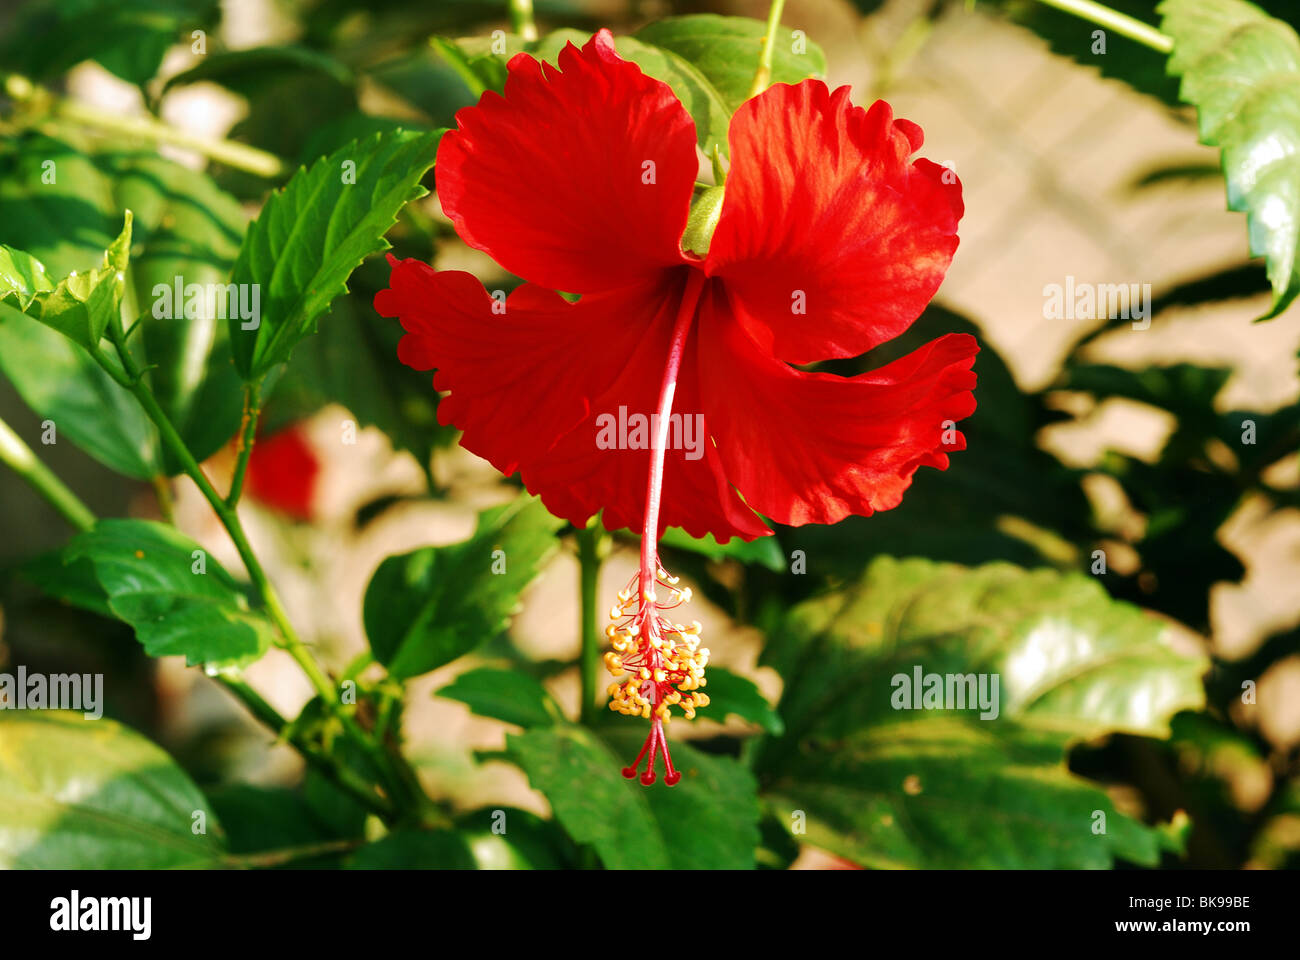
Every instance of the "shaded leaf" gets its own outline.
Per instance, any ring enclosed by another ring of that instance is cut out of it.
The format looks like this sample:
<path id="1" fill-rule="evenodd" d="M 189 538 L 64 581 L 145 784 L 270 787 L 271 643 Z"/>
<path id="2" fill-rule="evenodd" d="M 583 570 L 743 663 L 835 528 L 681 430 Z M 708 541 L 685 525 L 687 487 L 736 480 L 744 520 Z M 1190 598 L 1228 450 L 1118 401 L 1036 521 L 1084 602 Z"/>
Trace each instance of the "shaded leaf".
<path id="1" fill-rule="evenodd" d="M 707 692 L 710 703 L 702 715 L 719 721 L 732 714 L 761 727 L 767 732 L 779 736 L 784 729 L 781 719 L 751 680 L 720 667 L 710 667 L 707 671 Z"/>
<path id="2" fill-rule="evenodd" d="M 477 865 L 464 837 L 458 832 L 447 830 L 432 831 L 398 830 L 357 850 L 345 862 L 346 869 L 367 870 L 476 869 Z"/>
<path id="3" fill-rule="evenodd" d="M 364 600 L 364 622 L 374 655 L 395 678 L 408 678 L 433 670 L 475 649 L 504 630 L 517 607 L 520 592 L 529 584 L 557 545 L 555 533 L 561 525 L 535 498 L 522 496 L 508 504 L 481 513 L 475 534 L 466 542 L 440 547 L 429 547 L 385 559 L 370 580 Z"/>
<path id="4" fill-rule="evenodd" d="M 214 867 L 222 864 L 224 842 L 221 828 L 201 792 L 165 752 L 131 730 L 109 719 L 86 720 L 77 714 L 50 711 L 18 712 L 0 711 L 0 828 L 0 869 L 145 869 Z M 197 811 L 206 814 L 206 833 L 195 833 L 192 829 Z"/>
<path id="5" fill-rule="evenodd" d="M 462 673 L 453 682 L 437 690 L 437 696 L 463 702 L 476 714 L 501 720 L 526 728 L 551 725 L 564 720 L 562 711 L 542 685 L 534 678 L 518 671 L 484 667 Z"/>
<path id="6" fill-rule="evenodd" d="M 1109 597 L 1097 582 L 1082 575 L 993 564 L 973 569 L 921 560 L 878 558 L 853 587 L 796 606 L 782 629 L 770 636 L 762 662 L 779 669 L 787 684 L 779 707 L 788 735 L 766 743 L 756 767 L 771 796 L 807 813 L 812 841 L 868 865 L 1090 867 L 1108 865 L 1112 856 L 1152 864 L 1169 842 L 1164 834 L 1119 815 L 1098 787 L 1067 772 L 1064 761 L 1070 743 L 1116 731 L 1166 738 L 1173 713 L 1202 706 L 1205 658 L 1175 652 L 1167 622 Z M 943 701 L 921 701 L 928 676 L 938 676 Z M 1093 833 L 1093 810 L 1106 813 L 1108 833 Z"/>
<path id="7" fill-rule="evenodd" d="M 644 729 L 609 735 L 614 750 L 628 755 L 623 761 L 587 729 L 566 725 L 507 736 L 507 753 L 528 775 L 531 785 L 546 795 L 557 819 L 576 842 L 593 846 L 606 867 L 613 869 L 751 869 L 758 840 L 758 808 L 752 776 L 733 759 L 710 757 L 679 742 L 672 745 L 674 760 L 684 776 L 676 786 L 666 788 L 661 781 L 648 788 L 622 777 L 620 769 L 636 753 L 644 736 Z"/>

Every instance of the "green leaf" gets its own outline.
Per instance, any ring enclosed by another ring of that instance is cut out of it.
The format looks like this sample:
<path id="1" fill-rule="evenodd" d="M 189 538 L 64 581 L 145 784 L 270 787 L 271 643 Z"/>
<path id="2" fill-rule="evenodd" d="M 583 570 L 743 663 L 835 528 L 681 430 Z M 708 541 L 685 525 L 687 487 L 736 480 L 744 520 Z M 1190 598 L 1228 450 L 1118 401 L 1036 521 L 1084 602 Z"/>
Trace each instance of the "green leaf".
<path id="1" fill-rule="evenodd" d="M 700 14 L 666 18 L 649 24 L 635 34 L 636 39 L 671 52 L 693 65 L 720 95 L 729 114 L 747 99 L 759 61 L 766 30 L 764 22 L 748 18 Z M 825 55 L 817 44 L 802 35 L 796 37 L 791 29 L 779 28 L 773 50 L 772 83 L 796 83 L 809 77 L 824 78 L 826 70 Z"/>
<path id="2" fill-rule="evenodd" d="M 39 258 L 53 278 L 94 268 L 122 224 L 122 209 L 134 211 L 124 310 L 127 320 L 144 315 L 130 344 L 159 401 L 198 459 L 211 455 L 238 431 L 242 409 L 241 381 L 231 362 L 226 326 L 206 297 L 177 304 L 174 296 L 159 296 L 181 278 L 186 288 L 227 283 L 246 221 L 238 204 L 204 175 L 146 151 L 109 148 L 88 152 L 46 137 L 30 136 L 14 143 L 11 155 L 0 154 L 0 221 L 3 239 Z M 0 364 L 29 405 L 58 424 L 60 431 L 108 465 L 138 477 L 180 470 L 160 451 L 153 428 L 135 400 L 102 372 L 88 355 L 43 337 L 0 332 Z M 18 349 L 25 359 L 47 349 L 58 359 L 54 367 L 8 361 L 9 339 L 20 337 Z M 86 401 L 65 403 L 64 392 Z"/>
<path id="3" fill-rule="evenodd" d="M 470 846 L 479 869 L 491 870 L 512 869 L 563 869 L 581 866 L 580 852 L 558 824 L 521 809 L 495 805 L 461 815 L 456 822 Z"/>
<path id="4" fill-rule="evenodd" d="M 65 561 L 90 560 L 113 613 L 135 629 L 136 635 L 150 656 L 184 655 L 188 665 L 206 665 L 210 669 L 240 668 L 263 656 L 272 640 L 272 627 L 262 617 L 249 611 L 247 600 L 236 581 L 199 546 L 168 525 L 147 521 L 107 519 L 99 522 L 93 530 L 76 536 L 65 549 Z"/>
<path id="5" fill-rule="evenodd" d="M 51 282 L 46 274 L 44 265 L 26 252 L 0 244 L 0 302 L 8 302 L 25 312 L 38 294 L 52 290 Z"/>
<path id="6" fill-rule="evenodd" d="M 1265 257 L 1273 295 L 1272 307 L 1262 320 L 1279 315 L 1300 292 L 1300 39 L 1290 25 L 1241 0 L 1164 0 L 1157 9 L 1162 15 L 1161 29 L 1175 40 L 1167 69 L 1181 78 L 1180 99 L 1197 107 L 1200 142 L 1220 148 L 1229 209 L 1247 214 L 1250 253 Z"/>
<path id="7" fill-rule="evenodd" d="M 148 479 L 161 471 L 157 432 L 133 396 L 120 387 L 88 354 L 69 339 L 9 307 L 0 304 L 0 367 L 30 408 L 43 418 L 53 421 L 61 438 L 65 437 L 100 462 L 122 474 L 139 479 Z"/>
<path id="8" fill-rule="evenodd" d="M 267 81 L 268 76 L 282 70 L 294 71 L 303 70 L 311 71 L 341 84 L 351 84 L 355 82 L 354 74 L 345 64 L 323 52 L 298 45 L 272 45 L 229 51 L 221 51 L 208 54 L 194 66 L 170 78 L 163 87 L 164 94 L 175 87 L 208 80 L 223 85 L 248 96 L 261 89 Z"/>
<path id="9" fill-rule="evenodd" d="M 799 605 L 769 641 L 762 660 L 788 680 L 779 708 L 789 733 L 767 743 L 756 767 L 782 802 L 807 813 L 815 842 L 869 865 L 1077 867 L 1105 865 L 1113 855 L 1151 864 L 1163 848 L 1160 834 L 1117 814 L 1099 788 L 1068 773 L 1063 761 L 1072 742 L 1117 731 L 1166 738 L 1173 713 L 1203 706 L 1206 658 L 1176 652 L 1168 623 L 1127 604 L 1111 601 L 1097 581 L 1085 576 L 994 564 L 972 569 L 920 560 L 878 558 L 851 588 Z M 964 709 L 909 709 L 917 673 L 985 680 L 985 693 L 998 692 L 993 710 L 967 703 Z M 1093 810 L 1106 812 L 1109 833 L 1092 834 Z"/>
<path id="10" fill-rule="evenodd" d="M 765 797 L 772 811 L 787 825 L 804 818 L 806 831 L 799 839 L 875 869 L 912 868 L 1103 869 L 1117 857 L 1149 866 L 1158 863 L 1161 851 L 1176 849 L 1161 828 L 1149 828 L 1119 813 L 1103 790 L 1069 773 L 1063 764 L 1061 743 L 1054 737 L 1023 730 L 999 735 L 969 722 L 933 718 L 872 727 L 835 742 L 808 746 L 787 761 Z M 1103 823 L 1097 813 L 1104 814 L 1105 833 L 1093 833 Z"/>
<path id="11" fill-rule="evenodd" d="M 554 534 L 563 523 L 550 515 L 538 500 L 523 495 L 508 504 L 481 513 L 475 534 L 463 543 L 440 547 L 429 547 L 385 559 L 373 575 L 364 598 L 364 622 L 374 655 L 396 678 L 405 679 L 433 670 L 467 653 L 501 633 L 517 607 L 519 594 L 529 584 L 558 544 Z"/>
<path id="12" fill-rule="evenodd" d="M 100 268 L 85 274 L 72 273 L 51 290 L 35 291 L 29 296 L 21 289 L 0 287 L 0 300 L 8 299 L 43 324 L 58 331 L 83 348 L 92 351 L 97 350 L 110 322 L 119 322 L 132 234 L 132 213 L 127 209 L 122 231 L 105 253 Z M 30 262 L 24 266 L 44 276 L 44 267 L 38 264 L 33 268 Z"/>
<path id="13" fill-rule="evenodd" d="M 466 84 L 475 98 L 487 90 L 502 91 L 505 85 L 507 61 L 514 55 L 525 50 L 526 45 L 522 38 L 515 35 L 507 35 L 504 39 L 505 49 L 501 54 L 493 51 L 495 41 L 488 37 L 453 39 L 435 36 L 429 39 L 432 47 Z"/>
<path id="14" fill-rule="evenodd" d="M 585 728 L 566 725 L 507 736 L 507 753 L 528 775 L 531 785 L 547 796 L 556 817 L 576 842 L 593 846 L 604 865 L 611 869 L 752 869 L 759 837 L 754 778 L 734 760 L 709 756 L 679 742 L 670 746 L 682 780 L 671 788 L 660 782 L 648 787 L 623 778 L 620 771 L 640 747 L 645 728 L 610 735 L 613 751 Z"/>
<path id="15" fill-rule="evenodd" d="M 166 753 L 131 730 L 109 719 L 87 720 L 76 714 L 48 711 L 20 712 L 0 710 L 0 829 L 0 869 L 147 869 L 220 867 L 224 853 L 222 830 L 203 795 Z M 196 812 L 206 814 L 206 833 L 193 833 Z"/>
<path id="16" fill-rule="evenodd" d="M 691 63 L 671 50 L 658 47 L 633 37 L 617 37 L 614 44 L 620 56 L 638 65 L 645 74 L 665 82 L 695 121 L 698 142 L 707 155 L 716 145 L 724 155 L 728 152 L 727 131 L 732 110 L 710 81 Z M 431 41 L 435 49 L 458 73 L 476 95 L 488 90 L 503 91 L 506 78 L 506 63 L 517 53 L 524 52 L 555 66 L 561 51 L 570 43 L 581 48 L 590 38 L 591 33 L 565 28 L 551 33 L 534 42 L 526 42 L 514 35 L 504 38 L 504 53 L 492 53 L 493 42 L 490 38 L 474 37 L 454 40 L 435 37 Z"/>
<path id="17" fill-rule="evenodd" d="M 751 680 L 720 667 L 710 667 L 707 671 L 707 692 L 710 702 L 701 716 L 721 721 L 728 715 L 733 714 L 760 727 L 767 732 L 779 736 L 785 731 L 781 719 Z"/>
<path id="18" fill-rule="evenodd" d="M 714 559 L 732 558 L 743 563 L 755 563 L 777 573 L 786 570 L 786 560 L 775 537 L 763 537 L 747 542 L 735 537 L 725 544 L 721 544 L 709 533 L 703 538 L 694 538 L 678 528 L 667 528 L 658 541 L 662 545 L 687 550 Z"/>
<path id="19" fill-rule="evenodd" d="M 440 424 L 437 419 L 438 394 L 430 388 L 429 374 L 406 367 L 398 359 L 397 346 L 404 332 L 399 322 L 377 317 L 369 299 L 359 291 L 336 301 L 317 335 L 302 342 L 294 353 L 294 361 L 276 385 L 274 406 L 268 416 L 279 422 L 309 415 L 330 403 L 343 404 L 361 426 L 372 425 L 381 429 L 396 448 L 409 450 L 423 466 L 427 466 L 435 448 L 453 443 L 458 432 L 453 427 Z M 388 284 L 386 270 L 380 288 Z"/>
<path id="20" fill-rule="evenodd" d="M 484 667 L 462 673 L 453 682 L 437 690 L 437 696 L 463 702 L 476 714 L 501 720 L 526 728 L 551 725 L 564 720 L 563 713 L 550 695 L 536 679 L 518 671 Z"/>
<path id="21" fill-rule="evenodd" d="M 448 830 L 424 831 L 406 829 L 396 831 L 356 851 L 345 863 L 347 869 L 372 870 L 459 869 L 477 869 L 477 864 L 464 838 L 457 832 Z"/>
<path id="22" fill-rule="evenodd" d="M 259 285 L 261 317 L 256 330 L 244 330 L 238 321 L 231 322 L 230 333 L 237 370 L 248 380 L 258 380 L 276 366 L 287 361 L 296 343 L 311 334 L 334 298 L 346 291 L 346 279 L 367 256 L 389 247 L 383 237 L 405 203 L 426 194 L 419 181 L 434 162 L 440 132 L 395 131 L 355 143 L 298 172 L 283 190 L 273 194 L 246 234 L 234 271 L 234 283 Z"/>
<path id="23" fill-rule="evenodd" d="M 226 832 L 228 849 L 235 854 L 250 854 L 363 836 L 365 813 L 357 807 L 358 816 L 350 817 L 342 829 L 324 819 L 304 791 L 279 787 L 262 787 L 239 783 L 224 786 L 208 792 L 208 797 Z M 328 855 L 323 860 L 331 863 L 338 855 Z M 312 861 L 295 861 L 294 866 L 303 866 Z M 308 779 L 309 784 L 322 782 Z"/>
<path id="24" fill-rule="evenodd" d="M 131 84 L 143 85 L 155 75 L 168 49 L 178 42 L 190 43 L 191 28 L 212 25 L 218 8 L 215 0 L 36 0 L 22 5 L 15 22 L 8 24 L 6 41 L 0 45 L 0 66 L 39 80 L 54 78 L 82 61 L 92 59 Z"/>

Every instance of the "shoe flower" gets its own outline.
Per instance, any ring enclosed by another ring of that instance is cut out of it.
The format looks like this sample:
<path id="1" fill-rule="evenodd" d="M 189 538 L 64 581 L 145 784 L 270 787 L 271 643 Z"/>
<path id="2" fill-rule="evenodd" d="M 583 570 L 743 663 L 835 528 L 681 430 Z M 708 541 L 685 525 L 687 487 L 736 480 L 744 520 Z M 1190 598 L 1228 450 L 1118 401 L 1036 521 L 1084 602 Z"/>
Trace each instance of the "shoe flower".
<path id="1" fill-rule="evenodd" d="M 441 140 L 436 171 L 437 193 L 460 238 L 526 281 L 505 298 L 468 274 L 392 258 L 391 284 L 374 299 L 378 313 L 401 320 L 399 359 L 416 370 L 436 369 L 440 421 L 460 428 L 463 446 L 524 483 L 556 515 L 582 527 L 599 511 L 607 529 L 642 529 L 641 567 L 611 610 L 611 709 L 651 720 L 651 732 L 628 777 L 649 757 L 641 782 L 653 783 L 656 756 L 662 752 L 668 784 L 677 782 L 662 728 L 672 705 L 690 716 L 707 701 L 698 623 L 677 623 L 670 612 L 690 595 L 659 563 L 657 539 L 667 525 L 724 541 L 770 534 L 764 517 L 785 524 L 829 523 L 896 507 L 919 466 L 947 468 L 949 452 L 965 448 L 955 422 L 973 413 L 975 339 L 962 334 L 947 335 L 871 372 L 849 378 L 798 369 L 809 362 L 857 356 L 907 330 L 936 292 L 956 249 L 961 186 L 948 169 L 911 155 L 922 145 L 922 130 L 879 101 L 865 111 L 819 81 L 775 85 L 740 106 L 729 126 L 730 168 L 723 187 L 696 197 L 699 166 L 693 120 L 668 86 L 621 58 L 604 29 L 581 48 L 568 44 L 554 67 L 521 53 L 510 61 L 503 95 L 488 91 Z"/>

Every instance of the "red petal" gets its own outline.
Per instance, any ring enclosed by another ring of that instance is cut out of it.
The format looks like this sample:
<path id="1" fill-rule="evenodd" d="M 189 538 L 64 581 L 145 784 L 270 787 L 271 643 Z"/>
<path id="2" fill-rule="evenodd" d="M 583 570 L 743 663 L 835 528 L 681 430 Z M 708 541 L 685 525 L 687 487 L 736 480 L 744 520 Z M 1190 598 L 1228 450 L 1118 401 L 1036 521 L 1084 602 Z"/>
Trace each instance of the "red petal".
<path id="1" fill-rule="evenodd" d="M 636 65 L 617 57 L 609 31 L 601 30 L 580 50 L 571 43 L 558 55 L 559 70 L 522 53 L 510 60 L 504 95 L 485 92 L 478 105 L 461 110 L 456 117 L 459 129 L 443 136 L 435 176 L 442 205 L 463 241 L 489 254 L 507 270 L 541 286 L 578 293 L 617 288 L 643 279 L 660 268 L 685 262 L 679 246 L 698 169 L 693 121 L 665 83 L 645 76 Z M 653 169 L 653 183 L 644 182 Z"/>
<path id="2" fill-rule="evenodd" d="M 608 387 L 652 320 L 661 291 L 649 284 L 617 292 L 588 295 L 575 305 L 549 290 L 528 284 L 519 287 L 502 303 L 494 299 L 473 275 L 457 271 L 437 271 L 415 260 L 389 259 L 393 266 L 389 288 L 376 294 L 375 309 L 384 317 L 398 317 L 407 333 L 399 343 L 399 360 L 416 369 L 438 368 L 433 384 L 436 389 L 451 392 L 439 403 L 438 420 L 463 430 L 462 445 L 508 475 L 542 455 L 561 435 L 586 420 L 592 399 Z"/>
<path id="3" fill-rule="evenodd" d="M 603 449 L 597 444 L 602 414 L 618 418 L 620 407 L 625 407 L 628 417 L 640 413 L 648 418 L 656 409 L 675 318 L 680 299 L 680 283 L 670 296 L 661 299 L 658 314 L 636 349 L 622 359 L 618 378 L 591 404 L 591 413 L 582 424 L 562 437 L 545 456 L 521 469 L 526 488 L 540 496 L 550 511 L 579 525 L 603 508 L 602 520 L 609 530 L 628 528 L 639 533 L 644 521 L 645 497 L 650 454 L 648 449 Z M 680 527 L 695 538 L 711 533 L 722 543 L 734 536 L 749 540 L 772 532 L 742 501 L 724 475 L 718 452 L 709 439 L 711 428 L 701 406 L 697 353 L 698 337 L 693 333 L 684 352 L 672 412 L 698 426 L 698 456 L 681 443 L 666 450 L 659 533 L 667 526 Z"/>
<path id="4" fill-rule="evenodd" d="M 874 371 L 851 378 L 799 371 L 767 354 L 747 333 L 742 318 L 732 317 L 724 292 L 715 292 L 702 307 L 699 348 L 713 358 L 713 369 L 727 371 L 703 381 L 703 402 L 727 475 L 754 510 L 785 524 L 834 523 L 851 514 L 866 515 L 898 505 L 917 467 L 924 465 L 947 469 L 947 451 L 964 449 L 964 438 L 953 427 L 944 445 L 944 422 L 967 418 L 975 409 L 973 360 L 979 348 L 974 338 L 965 334 L 946 335 Z"/>
<path id="5" fill-rule="evenodd" d="M 878 100 L 868 112 L 850 104 L 847 86 L 831 93 L 821 81 L 808 80 L 793 86 L 780 83 L 742 105 L 731 122 L 729 136 L 733 166 L 726 182 L 725 201 L 707 259 L 709 274 L 725 278 L 728 289 L 745 303 L 750 335 L 771 354 L 793 363 L 858 355 L 902 332 L 918 317 L 939 286 L 957 246 L 956 227 L 963 210 L 960 184 L 950 171 L 923 159 L 909 164 L 909 155 L 922 144 L 921 128 L 905 120 L 894 121 L 889 104 Z M 806 313 L 797 312 L 800 294 Z"/>

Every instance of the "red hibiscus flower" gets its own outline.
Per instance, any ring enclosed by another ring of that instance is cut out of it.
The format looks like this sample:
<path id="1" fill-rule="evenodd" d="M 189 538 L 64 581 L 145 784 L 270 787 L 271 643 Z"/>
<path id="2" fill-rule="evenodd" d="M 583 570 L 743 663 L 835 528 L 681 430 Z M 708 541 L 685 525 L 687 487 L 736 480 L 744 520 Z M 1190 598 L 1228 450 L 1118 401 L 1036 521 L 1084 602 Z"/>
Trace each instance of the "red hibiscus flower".
<path id="1" fill-rule="evenodd" d="M 309 444 L 300 423 L 257 440 L 249 457 L 246 479 L 246 488 L 249 495 L 264 504 L 296 519 L 307 520 L 311 518 L 317 479 L 320 468 L 318 457 Z"/>
<path id="2" fill-rule="evenodd" d="M 663 614 L 690 596 L 659 564 L 656 539 L 667 525 L 726 541 L 771 533 L 759 514 L 785 524 L 825 523 L 895 507 L 919 466 L 947 467 L 949 451 L 965 447 L 954 422 L 973 413 L 975 340 L 968 335 L 948 335 L 876 370 L 849 379 L 791 366 L 859 355 L 907 330 L 937 290 L 957 245 L 956 227 L 963 210 L 960 185 L 942 166 L 909 157 L 922 145 L 922 131 L 879 101 L 864 111 L 818 81 L 776 85 L 739 107 L 729 129 L 731 166 L 715 228 L 703 256 L 682 248 L 699 168 L 693 120 L 668 87 L 617 55 L 610 32 L 602 30 L 580 49 L 570 43 L 552 68 L 523 53 L 510 60 L 504 96 L 488 91 L 443 138 L 437 162 L 437 192 L 460 237 L 527 281 L 504 300 L 467 274 L 394 259 L 390 285 L 374 301 L 380 315 L 399 318 L 407 333 L 398 347 L 402 363 L 435 374 L 440 419 L 463 430 L 462 444 L 508 475 L 517 472 L 553 513 L 580 526 L 600 510 L 607 528 L 642 527 L 642 566 L 611 612 L 611 709 L 652 719 L 652 729 L 629 777 L 649 753 L 643 784 L 653 782 L 656 755 L 662 750 L 669 785 L 677 781 L 661 726 L 673 704 L 690 716 L 706 702 L 698 624 L 678 624 Z"/>

